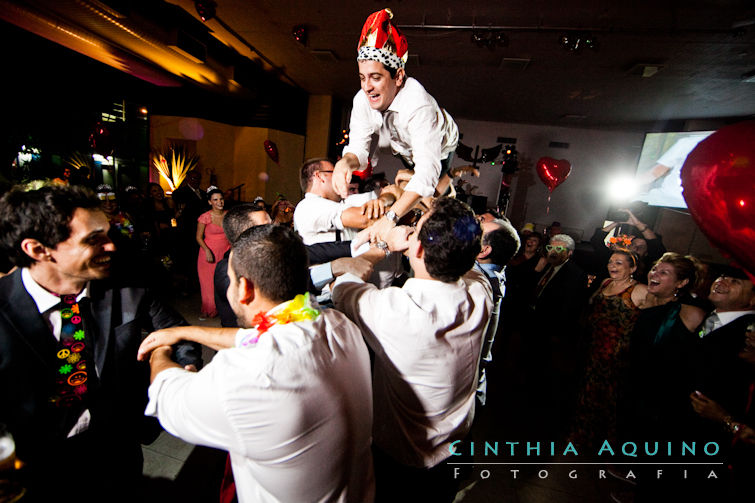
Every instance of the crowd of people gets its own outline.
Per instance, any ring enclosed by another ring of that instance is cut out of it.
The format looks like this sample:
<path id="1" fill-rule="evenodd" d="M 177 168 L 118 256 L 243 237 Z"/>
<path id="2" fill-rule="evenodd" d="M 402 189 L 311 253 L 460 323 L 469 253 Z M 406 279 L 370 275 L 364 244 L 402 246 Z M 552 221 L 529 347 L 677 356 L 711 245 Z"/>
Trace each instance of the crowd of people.
<path id="1" fill-rule="evenodd" d="M 716 441 L 728 470 L 716 483 L 690 485 L 627 481 L 639 501 L 665 501 L 681 495 L 737 496 L 748 486 L 755 452 L 755 416 L 751 407 L 755 342 L 755 286 L 746 272 L 732 267 L 704 269 L 698 259 L 667 251 L 650 227 L 629 212 L 625 223 L 634 233 L 606 239 L 614 224 L 595 231 L 592 253 L 601 270 L 585 271 L 576 261 L 577 242 L 556 223 L 541 235 L 529 224 L 519 232 L 493 208 L 480 215 L 448 193 L 454 173 L 448 169 L 459 137 L 455 122 L 415 80 L 405 76 L 406 42 L 385 8 L 366 19 L 357 56 L 362 89 L 355 95 L 350 142 L 340 160 L 311 159 L 304 162 L 299 175 L 304 198 L 295 206 L 282 196 L 269 207 L 263 199 L 226 205 L 224 192 L 213 185 L 202 191 L 198 171 L 168 198 L 158 184 L 150 184 L 143 198 L 129 186 L 121 199 L 105 184 L 93 191 L 58 182 L 35 189 L 14 188 L 0 199 L 0 244 L 15 268 L 0 279 L 0 418 L 14 437 L 29 501 L 50 501 L 85 472 L 88 481 L 76 499 L 142 501 L 140 444 L 153 441 L 160 427 L 185 441 L 229 452 L 219 496 L 221 502 L 337 501 L 342 502 L 453 501 L 474 460 L 472 452 L 454 448 L 471 438 L 481 411 L 507 406 L 490 375 L 518 339 L 518 354 L 508 355 L 531 399 L 549 403 L 554 425 L 551 440 L 568 439 L 587 455 L 603 442 L 677 440 Z M 355 175 L 366 168 L 375 135 L 381 145 L 390 144 L 407 168 L 392 183 Z M 221 316 L 221 327 L 191 326 L 168 303 L 165 296 L 190 293 L 195 277 L 201 293 L 200 317 Z M 206 366 L 198 349 L 202 345 L 217 351 Z M 133 271 L 141 256 L 146 274 Z M 706 292 L 698 286 L 715 273 Z"/>

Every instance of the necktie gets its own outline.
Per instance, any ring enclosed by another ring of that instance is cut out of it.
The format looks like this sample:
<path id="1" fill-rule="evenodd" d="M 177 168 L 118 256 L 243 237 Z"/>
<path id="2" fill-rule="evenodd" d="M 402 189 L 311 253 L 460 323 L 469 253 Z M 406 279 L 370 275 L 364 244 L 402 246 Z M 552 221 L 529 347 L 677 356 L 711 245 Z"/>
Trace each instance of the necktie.
<path id="1" fill-rule="evenodd" d="M 89 366 L 89 354 L 82 315 L 75 295 L 63 295 L 61 299 L 60 311 L 61 319 L 61 333 L 56 355 L 57 361 L 57 378 L 56 395 L 51 400 L 58 406 L 67 406 L 83 400 L 88 390 Z"/>
<path id="2" fill-rule="evenodd" d="M 699 336 L 702 337 L 706 335 L 715 329 L 720 320 L 716 313 L 713 313 L 707 317 L 704 321 L 703 326 L 699 333 Z"/>
<path id="3" fill-rule="evenodd" d="M 555 269 L 553 266 L 549 266 L 548 270 L 544 274 L 541 279 L 538 283 L 536 289 L 535 294 L 536 298 L 540 296 L 546 285 L 553 274 Z"/>

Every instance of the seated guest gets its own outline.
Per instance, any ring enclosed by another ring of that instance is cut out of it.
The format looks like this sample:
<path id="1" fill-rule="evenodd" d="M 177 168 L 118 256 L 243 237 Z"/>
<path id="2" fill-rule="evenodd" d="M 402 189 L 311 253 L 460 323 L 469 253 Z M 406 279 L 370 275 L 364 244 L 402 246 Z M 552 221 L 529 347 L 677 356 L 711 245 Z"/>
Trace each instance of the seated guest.
<path id="1" fill-rule="evenodd" d="M 28 191 L 13 189 L 0 199 L 0 242 L 19 269 L 0 280 L 0 416 L 15 440 L 17 457 L 25 463 L 28 494 L 23 501 L 53 501 L 60 496 L 60 487 L 71 487 L 72 476 L 83 485 L 75 490 L 78 501 L 101 501 L 115 494 L 123 501 L 139 501 L 143 460 L 140 441 L 152 441 L 160 431 L 142 419 L 147 399 L 148 367 L 133 358 L 144 331 L 186 324 L 179 315 L 156 300 L 149 290 L 126 282 L 125 276 L 115 275 L 113 257 L 115 248 L 108 236 L 109 224 L 96 196 L 82 187 L 57 185 Z M 201 367 L 198 345 L 182 344 L 175 348 L 176 366 Z"/>
<path id="2" fill-rule="evenodd" d="M 278 502 L 317 501 L 372 502 L 374 489 L 370 448 L 372 413 L 369 353 L 357 327 L 336 310 L 317 311 L 306 293 L 308 272 L 305 246 L 292 230 L 274 224 L 249 228 L 234 242 L 227 269 L 231 281 L 227 296 L 243 329 L 188 327 L 184 330 L 157 331 L 149 336 L 139 350 L 140 360 L 149 357 L 153 375 L 147 414 L 157 416 L 166 430 L 186 441 L 229 451 L 239 502 L 274 501 Z M 171 362 L 169 345 L 180 339 L 193 340 L 219 350 L 210 364 L 198 373 L 187 372 Z"/>
<path id="3" fill-rule="evenodd" d="M 470 207 L 454 198 L 437 198 L 431 210 L 420 218 L 415 230 L 402 226 L 395 227 L 389 235 L 399 237 L 390 243 L 382 243 L 394 250 L 405 250 L 414 274 L 401 288 L 389 287 L 381 290 L 349 274 L 337 277 L 333 289 L 334 305 L 356 323 L 373 351 L 375 360 L 373 373 L 375 424 L 373 433 L 377 490 L 376 499 L 383 501 L 454 501 L 458 481 L 449 465 L 452 443 L 467 436 L 474 417 L 475 397 L 478 381 L 477 368 L 486 328 L 491 314 L 493 298 L 490 284 L 483 273 L 473 268 L 476 256 L 481 252 L 481 230 Z"/>

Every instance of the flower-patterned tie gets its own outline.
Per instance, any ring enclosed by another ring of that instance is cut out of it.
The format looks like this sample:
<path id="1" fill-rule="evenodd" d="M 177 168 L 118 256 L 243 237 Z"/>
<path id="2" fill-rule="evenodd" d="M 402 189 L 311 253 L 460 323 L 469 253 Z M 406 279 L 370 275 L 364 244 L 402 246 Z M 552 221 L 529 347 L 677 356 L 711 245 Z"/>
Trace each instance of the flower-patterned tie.
<path id="1" fill-rule="evenodd" d="M 75 295 L 62 295 L 61 300 L 61 330 L 57 353 L 56 388 L 55 393 L 51 400 L 57 407 L 69 406 L 84 399 L 88 389 L 89 371 L 89 364 L 85 330 L 80 305 Z"/>

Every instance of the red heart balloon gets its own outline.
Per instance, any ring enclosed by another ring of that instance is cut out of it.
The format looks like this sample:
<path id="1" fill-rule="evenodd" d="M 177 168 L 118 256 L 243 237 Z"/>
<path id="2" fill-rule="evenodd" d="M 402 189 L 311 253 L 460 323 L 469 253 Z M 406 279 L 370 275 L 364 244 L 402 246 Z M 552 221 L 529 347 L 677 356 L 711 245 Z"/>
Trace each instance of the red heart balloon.
<path id="1" fill-rule="evenodd" d="M 278 149 L 275 143 L 269 140 L 264 140 L 264 146 L 265 150 L 269 157 L 277 164 L 279 161 Z"/>
<path id="2" fill-rule="evenodd" d="M 564 182 L 571 172 L 571 166 L 570 162 L 564 159 L 556 160 L 549 157 L 543 157 L 538 160 L 536 167 L 538 175 L 551 193 L 558 185 Z"/>
<path id="3" fill-rule="evenodd" d="M 747 121 L 722 128 L 699 143 L 690 153 L 682 166 L 681 175 L 684 197 L 692 217 L 709 240 L 737 265 L 744 269 L 755 282 L 755 185 L 755 121 Z"/>

